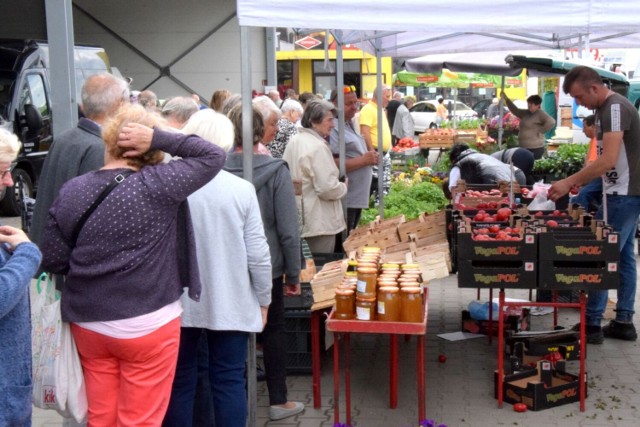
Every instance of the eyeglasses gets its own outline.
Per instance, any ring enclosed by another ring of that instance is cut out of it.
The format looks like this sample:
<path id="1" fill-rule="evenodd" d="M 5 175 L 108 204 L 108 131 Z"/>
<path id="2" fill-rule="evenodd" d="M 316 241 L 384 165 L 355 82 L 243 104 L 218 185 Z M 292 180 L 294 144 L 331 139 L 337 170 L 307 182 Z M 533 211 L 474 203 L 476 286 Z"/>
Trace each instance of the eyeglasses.
<path id="1" fill-rule="evenodd" d="M 356 93 L 356 87 L 353 85 L 348 85 L 343 87 L 343 93 L 347 94 L 350 93 Z"/>
<path id="2" fill-rule="evenodd" d="M 0 180 L 4 180 L 6 176 L 12 172 L 12 168 L 6 170 L 1 172 L 0 175 Z"/>

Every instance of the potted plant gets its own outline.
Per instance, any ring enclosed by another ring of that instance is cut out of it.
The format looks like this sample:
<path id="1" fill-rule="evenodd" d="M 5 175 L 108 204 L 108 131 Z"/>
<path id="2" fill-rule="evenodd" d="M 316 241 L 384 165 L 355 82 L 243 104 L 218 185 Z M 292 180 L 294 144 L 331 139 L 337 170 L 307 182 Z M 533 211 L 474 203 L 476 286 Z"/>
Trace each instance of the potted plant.
<path id="1" fill-rule="evenodd" d="M 542 158 L 535 161 L 532 172 L 537 182 L 542 178 L 545 182 L 549 182 L 565 178 L 579 171 L 584 166 L 584 162 L 588 146 L 587 144 L 564 144 L 559 146 L 558 150 L 553 154 Z"/>

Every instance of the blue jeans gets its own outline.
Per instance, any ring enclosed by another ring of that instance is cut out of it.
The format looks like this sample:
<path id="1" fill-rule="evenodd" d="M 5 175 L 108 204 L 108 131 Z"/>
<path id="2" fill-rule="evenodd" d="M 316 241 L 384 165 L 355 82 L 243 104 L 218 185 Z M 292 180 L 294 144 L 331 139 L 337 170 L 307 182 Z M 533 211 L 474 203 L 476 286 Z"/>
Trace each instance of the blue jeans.
<path id="1" fill-rule="evenodd" d="M 591 212 L 590 206 L 595 206 L 600 207 L 602 203 L 602 177 L 597 177 L 580 189 L 579 193 L 571 199 L 571 203 L 577 203 L 585 209 L 585 212 Z"/>
<path id="2" fill-rule="evenodd" d="M 209 374 L 216 426 L 227 427 L 245 427 L 247 417 L 246 372 L 245 365 L 247 354 L 248 333 L 237 331 L 215 331 L 203 329 L 207 336 L 209 359 Z M 179 427 L 192 426 L 195 393 L 198 374 L 198 344 L 203 328 L 182 328 L 177 367 L 171 395 L 170 403 L 163 423 L 163 427 L 172 426 Z"/>
<path id="3" fill-rule="evenodd" d="M 634 242 L 638 218 L 640 214 L 640 196 L 625 196 L 607 195 L 608 218 L 607 223 L 612 226 L 615 231 L 619 233 L 620 251 L 620 260 L 619 269 L 620 283 L 617 292 L 616 320 L 622 322 L 631 322 L 633 317 L 636 288 L 636 261 L 634 251 Z M 600 326 L 603 314 L 606 308 L 608 296 L 608 291 L 589 291 L 586 313 L 586 324 Z M 602 211 L 598 211 L 599 217 Z"/>

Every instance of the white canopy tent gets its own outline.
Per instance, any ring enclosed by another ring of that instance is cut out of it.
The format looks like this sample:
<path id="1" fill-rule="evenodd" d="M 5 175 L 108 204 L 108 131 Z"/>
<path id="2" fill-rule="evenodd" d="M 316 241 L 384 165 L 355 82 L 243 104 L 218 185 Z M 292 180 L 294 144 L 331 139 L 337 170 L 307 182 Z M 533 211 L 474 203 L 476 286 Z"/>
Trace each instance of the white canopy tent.
<path id="1" fill-rule="evenodd" d="M 640 2 L 625 0 L 593 0 L 582 2 L 571 0 L 538 0 L 534 2 L 523 2 L 511 0 L 495 0 L 480 4 L 474 0 L 405 0 L 401 2 L 386 0 L 270 0 L 237 0 L 237 15 L 241 30 L 243 98 L 248 101 L 251 93 L 249 74 L 251 58 L 247 42 L 249 35 L 246 27 L 287 27 L 331 30 L 338 41 L 337 80 L 339 88 L 343 83 L 341 56 L 341 44 L 358 44 L 360 48 L 376 55 L 380 71 L 380 56 L 413 57 L 439 53 L 459 53 L 477 51 L 509 51 L 526 49 L 601 48 L 635 48 L 640 46 Z M 243 102 L 243 130 L 244 152 L 251 152 L 251 119 L 249 102 Z M 252 180 L 252 156 L 245 156 L 244 164 L 245 178 Z M 249 426 L 255 419 L 255 408 L 250 409 Z M 341 150 L 341 171 L 344 171 L 344 146 Z M 338 91 L 339 103 L 343 102 L 342 91 Z M 340 124 L 344 124 L 344 115 L 340 113 Z M 382 83 L 378 72 L 378 86 Z"/>
<path id="2" fill-rule="evenodd" d="M 384 56 L 413 57 L 436 53 L 445 53 L 526 49 L 560 49 L 587 44 L 601 48 L 634 48 L 640 46 L 640 2 L 621 0 L 575 2 L 571 0 L 540 0 L 533 2 L 518 2 L 511 0 L 496 0 L 482 4 L 469 0 L 405 0 L 401 2 L 360 0 L 343 1 L 339 0 L 273 0 L 266 3 L 260 0 L 237 0 L 237 16 L 241 26 L 314 28 L 343 30 L 342 43 L 360 43 L 364 49 L 371 51 L 374 44 L 362 42 L 380 38 L 380 50 Z"/>

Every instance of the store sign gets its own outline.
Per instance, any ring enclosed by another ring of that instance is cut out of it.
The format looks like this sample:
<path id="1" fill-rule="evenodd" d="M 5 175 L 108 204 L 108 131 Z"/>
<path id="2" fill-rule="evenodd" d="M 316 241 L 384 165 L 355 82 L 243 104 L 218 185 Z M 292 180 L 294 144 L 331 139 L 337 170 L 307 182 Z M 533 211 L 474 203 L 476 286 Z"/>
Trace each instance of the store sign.
<path id="1" fill-rule="evenodd" d="M 303 48 L 308 50 L 313 48 L 316 47 L 322 43 L 322 42 L 310 36 L 308 36 L 296 41 L 295 44 Z"/>

